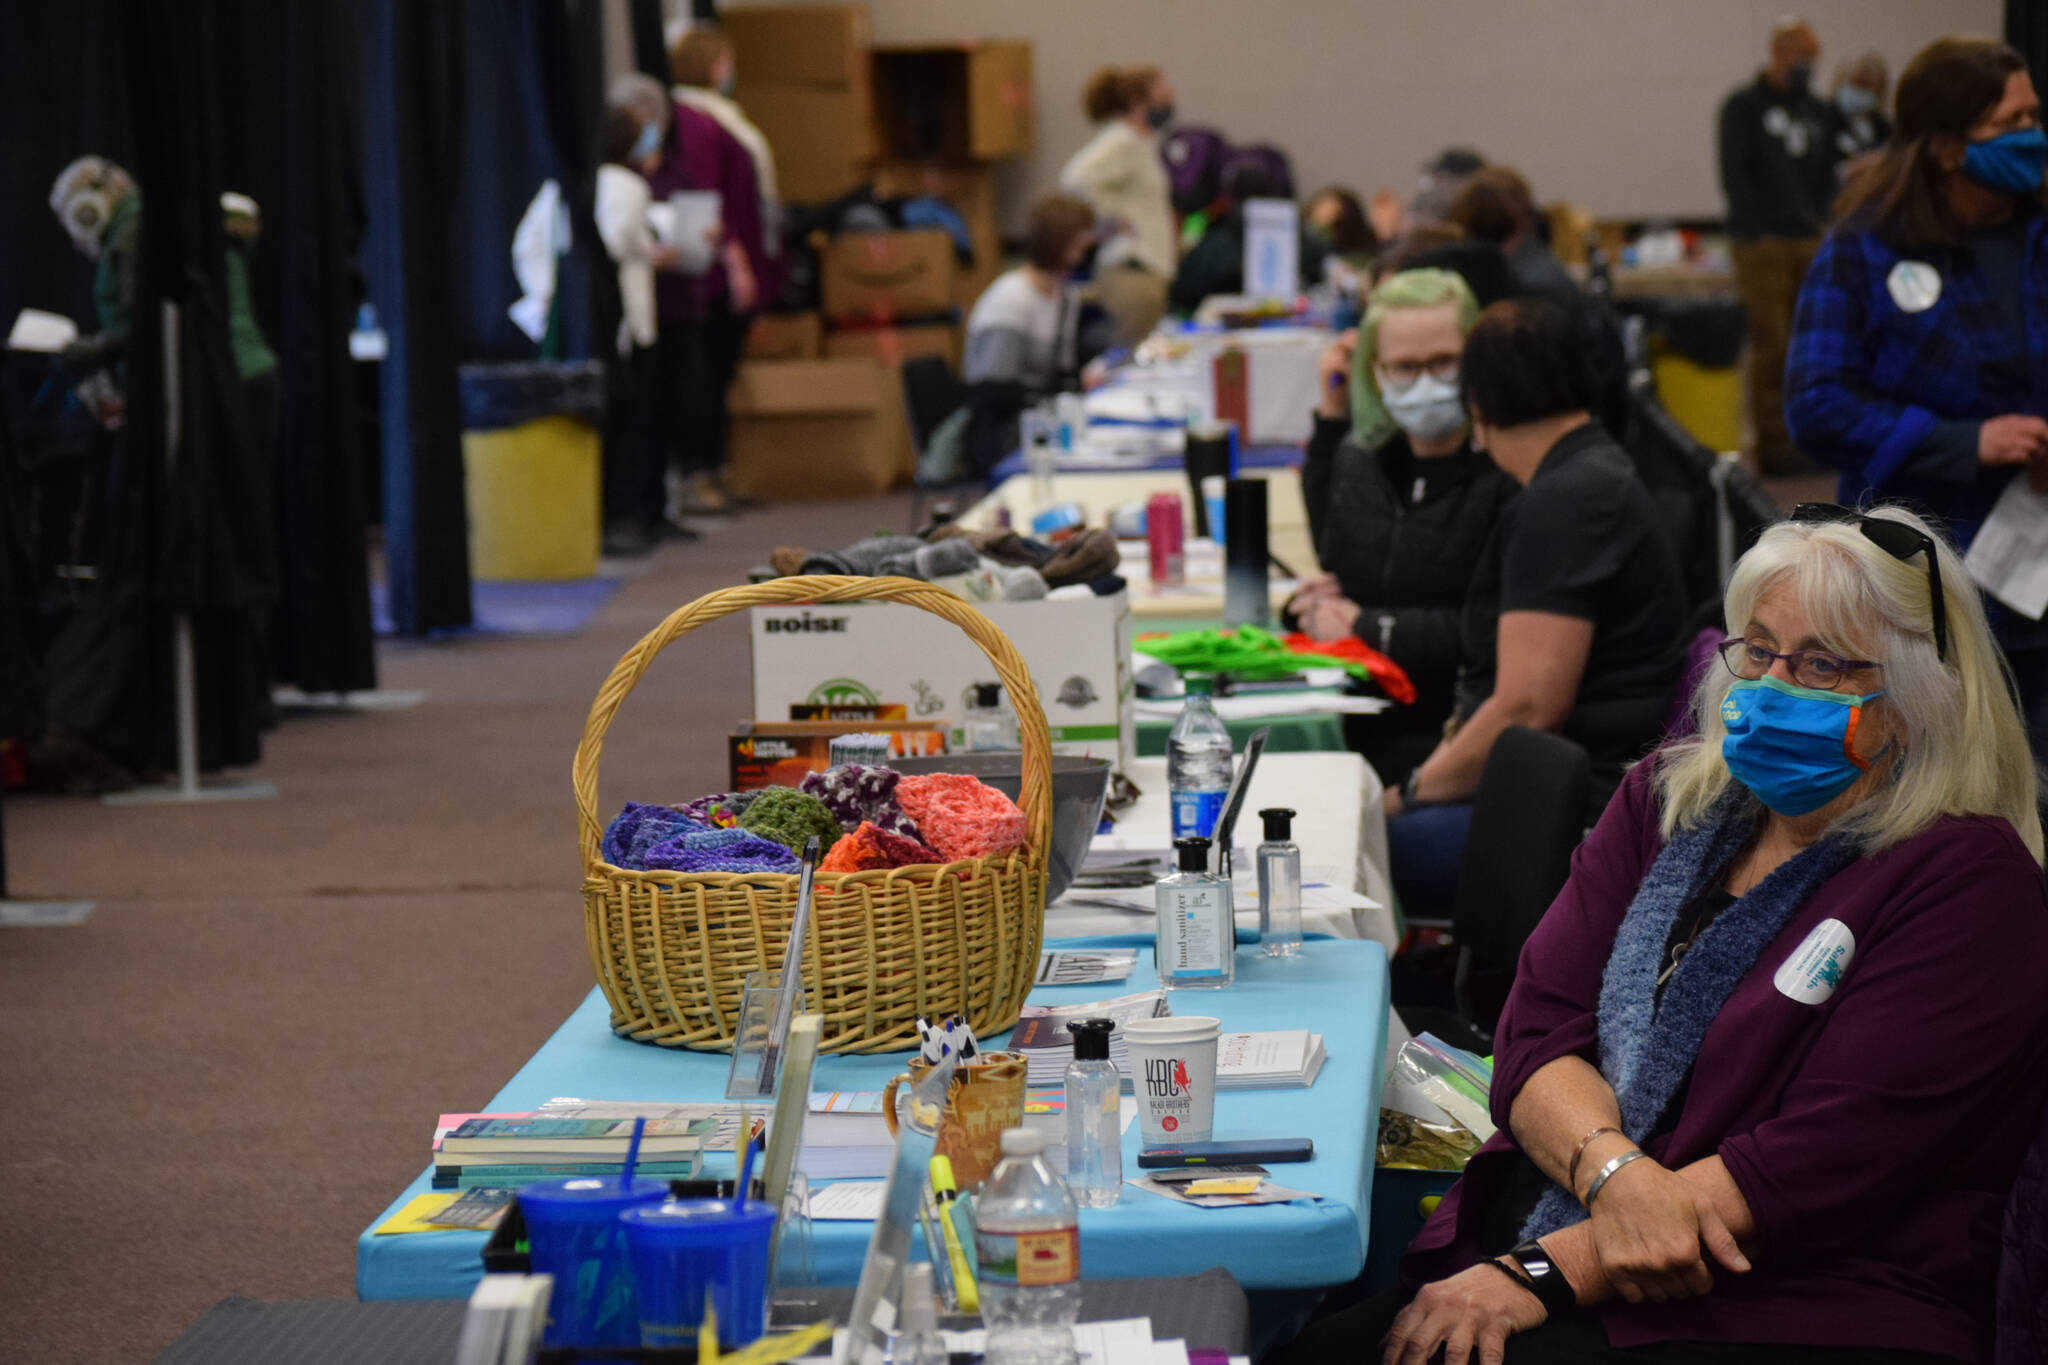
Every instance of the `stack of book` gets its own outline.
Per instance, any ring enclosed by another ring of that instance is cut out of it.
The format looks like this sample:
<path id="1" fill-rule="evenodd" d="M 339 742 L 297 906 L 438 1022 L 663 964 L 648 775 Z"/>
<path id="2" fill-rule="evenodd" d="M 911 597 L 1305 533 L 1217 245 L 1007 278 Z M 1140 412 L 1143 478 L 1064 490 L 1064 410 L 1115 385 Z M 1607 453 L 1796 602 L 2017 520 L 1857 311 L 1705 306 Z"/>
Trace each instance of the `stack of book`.
<path id="1" fill-rule="evenodd" d="M 1216 1084 L 1218 1092 L 1241 1089 L 1307 1087 L 1313 1084 L 1326 1058 L 1323 1036 L 1304 1029 L 1224 1035 L 1219 1038 Z"/>
<path id="2" fill-rule="evenodd" d="M 1060 1007 L 1025 1005 L 1009 1046 L 1027 1058 L 1027 1086 L 1031 1088 L 1060 1087 L 1073 1054 L 1073 1037 L 1066 1025 L 1083 1018 L 1109 1018 L 1116 1026 L 1110 1040 L 1110 1057 L 1122 1074 L 1124 1091 L 1133 1089 L 1123 1025 L 1133 1019 L 1161 1017 L 1170 1013 L 1164 990 L 1155 989 L 1102 1001 Z"/>
<path id="3" fill-rule="evenodd" d="M 527 1114 L 443 1115 L 454 1123 L 437 1132 L 433 1185 L 435 1189 L 516 1188 L 539 1181 L 584 1177 L 617 1177 L 621 1172 L 634 1127 L 632 1118 L 574 1118 Z M 649 1120 L 641 1145 L 637 1174 L 672 1181 L 696 1176 L 707 1141 L 719 1126 L 713 1118 Z"/>

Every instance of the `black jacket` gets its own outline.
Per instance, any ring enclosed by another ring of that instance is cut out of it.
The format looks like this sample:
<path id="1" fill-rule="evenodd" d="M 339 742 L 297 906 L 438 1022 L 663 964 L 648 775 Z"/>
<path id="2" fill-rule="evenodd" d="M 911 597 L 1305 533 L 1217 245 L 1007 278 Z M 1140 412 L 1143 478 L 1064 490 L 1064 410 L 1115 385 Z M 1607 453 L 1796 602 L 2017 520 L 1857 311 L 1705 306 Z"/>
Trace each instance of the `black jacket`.
<path id="1" fill-rule="evenodd" d="M 1764 236 L 1808 237 L 1822 233 L 1837 189 L 1835 167 L 1840 155 L 1833 146 L 1837 120 L 1833 108 L 1809 93 L 1781 92 L 1763 76 L 1731 93 L 1722 105 L 1719 126 L 1720 173 L 1728 204 L 1727 227 L 1731 237 L 1740 240 Z"/>
<path id="2" fill-rule="evenodd" d="M 1350 439 L 1348 422 L 1318 418 L 1306 449 L 1301 486 L 1321 566 L 1338 577 L 1344 595 L 1362 607 L 1356 634 L 1400 664 L 1417 687 L 1417 702 L 1374 717 L 1354 729 L 1370 738 L 1361 747 L 1386 781 L 1395 781 L 1429 752 L 1451 712 L 1462 655 L 1460 620 L 1471 576 L 1503 510 L 1518 487 L 1483 454 L 1467 449 L 1439 459 L 1416 460 L 1405 435 L 1399 433 L 1369 452 Z"/>

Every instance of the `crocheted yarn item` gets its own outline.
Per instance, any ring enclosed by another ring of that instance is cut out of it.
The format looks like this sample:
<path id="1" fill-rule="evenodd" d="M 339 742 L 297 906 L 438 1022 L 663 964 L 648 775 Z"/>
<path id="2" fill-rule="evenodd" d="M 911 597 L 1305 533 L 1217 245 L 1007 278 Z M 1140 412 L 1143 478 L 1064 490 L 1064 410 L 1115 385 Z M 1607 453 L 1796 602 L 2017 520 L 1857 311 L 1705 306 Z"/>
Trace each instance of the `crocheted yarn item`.
<path id="1" fill-rule="evenodd" d="M 851 834 L 865 821 L 879 829 L 912 841 L 922 841 L 922 833 L 896 800 L 896 790 L 903 774 L 892 768 L 849 763 L 805 775 L 799 789 L 819 799 L 833 815 L 842 830 Z"/>
<path id="2" fill-rule="evenodd" d="M 960 774 L 931 774 L 902 778 L 896 789 L 897 800 L 921 832 L 925 843 L 950 860 L 1005 855 L 1022 845 L 1025 837 L 1025 815 L 1007 795 L 971 776 Z"/>
<path id="3" fill-rule="evenodd" d="M 747 808 L 761 793 L 757 790 L 708 795 L 675 808 L 685 816 L 708 827 L 727 828 L 736 826 Z"/>
<path id="4" fill-rule="evenodd" d="M 820 872 L 847 873 L 946 861 L 941 855 L 919 842 L 881 829 L 872 823 L 863 821 L 853 832 L 842 838 L 820 864 Z"/>
<path id="5" fill-rule="evenodd" d="M 628 802 L 607 830 L 600 847 L 600 856 L 609 864 L 626 870 L 646 870 L 645 858 L 650 848 L 674 836 L 706 829 L 706 825 L 689 819 L 677 810 L 666 806 Z"/>
<path id="6" fill-rule="evenodd" d="M 645 854 L 645 870 L 669 870 L 686 873 L 796 873 L 802 868 L 798 856 L 782 844 L 736 828 L 707 830 L 697 827 L 650 847 Z"/>
<path id="7" fill-rule="evenodd" d="M 792 788 L 775 787 L 763 790 L 746 808 L 740 819 L 740 828 L 783 845 L 800 855 L 808 836 L 819 836 L 822 851 L 829 851 L 843 833 L 830 810 L 817 798 Z"/>

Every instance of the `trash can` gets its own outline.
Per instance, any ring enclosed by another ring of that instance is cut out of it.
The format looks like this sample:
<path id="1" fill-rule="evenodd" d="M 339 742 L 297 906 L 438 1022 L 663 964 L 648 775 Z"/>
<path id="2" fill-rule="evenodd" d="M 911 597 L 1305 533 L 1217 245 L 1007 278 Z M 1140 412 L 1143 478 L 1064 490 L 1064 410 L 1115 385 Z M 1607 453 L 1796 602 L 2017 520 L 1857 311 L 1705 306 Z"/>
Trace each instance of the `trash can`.
<path id="1" fill-rule="evenodd" d="M 465 481 L 471 576 L 478 580 L 560 580 L 593 577 L 597 570 L 601 539 L 601 461 L 605 382 L 602 362 L 475 363 L 460 367 Z"/>
<path id="2" fill-rule="evenodd" d="M 1708 296 L 1629 301 L 1644 314 L 1649 333 L 1651 366 L 1658 398 L 1668 412 L 1700 442 L 1718 452 L 1742 450 L 1742 386 L 1739 365 L 1745 330 L 1745 316 L 1739 299 L 1733 296 Z"/>

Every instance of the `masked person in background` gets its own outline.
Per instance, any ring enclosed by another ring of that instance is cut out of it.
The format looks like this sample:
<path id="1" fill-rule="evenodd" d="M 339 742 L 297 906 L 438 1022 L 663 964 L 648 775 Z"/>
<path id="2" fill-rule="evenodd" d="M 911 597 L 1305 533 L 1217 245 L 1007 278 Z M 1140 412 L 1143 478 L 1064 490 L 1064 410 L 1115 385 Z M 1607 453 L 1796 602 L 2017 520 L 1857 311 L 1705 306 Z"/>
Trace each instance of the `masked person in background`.
<path id="1" fill-rule="evenodd" d="M 1791 442 L 1783 415 L 1783 379 L 1788 331 L 1799 287 L 1818 244 L 1836 188 L 1835 115 L 1810 89 L 1820 45 L 1812 29 L 1800 20 L 1785 20 L 1771 34 L 1770 63 L 1755 81 L 1732 92 L 1722 105 L 1719 124 L 1719 156 L 1736 277 L 1747 317 L 1746 389 L 1757 464 L 1766 475 L 1809 472 L 1811 467 Z"/>
<path id="2" fill-rule="evenodd" d="M 1084 109 L 1098 130 L 1060 171 L 1060 190 L 1089 204 L 1100 221 L 1102 239 L 1096 262 L 1094 299 L 1112 321 L 1114 344 L 1133 345 L 1149 333 L 1166 311 L 1168 288 L 1177 268 L 1178 246 L 1169 180 L 1158 138 L 1174 116 L 1174 89 L 1163 73 L 1151 66 L 1100 69 L 1090 80 L 1083 94 Z"/>
<path id="3" fill-rule="evenodd" d="M 1787 418 L 1802 447 L 1840 473 L 1839 499 L 1852 504 L 1874 496 L 1905 501 L 1940 520 L 1965 548 L 2009 486 L 2023 477 L 2048 490 L 2048 273 L 2041 264 L 2048 247 L 2043 180 L 2048 157 L 2038 98 L 2021 54 L 2001 42 L 1949 37 L 1927 47 L 1905 68 L 1898 91 L 1896 133 L 1881 157 L 1848 185 L 1838 226 L 1822 247 L 1800 295 L 1787 372 Z M 2048 622 L 1993 601 L 1988 607 L 1992 628 L 2015 674 L 2036 755 L 2048 761 Z"/>
<path id="4" fill-rule="evenodd" d="M 133 179 L 122 167 L 100 156 L 84 156 L 70 164 L 56 177 L 50 197 L 51 209 L 79 252 L 95 264 L 94 299 L 98 332 L 71 342 L 64 351 L 65 367 L 80 378 L 79 399 L 103 426 L 116 429 L 123 420 L 125 405 L 125 357 L 131 319 L 140 246 L 141 195 Z"/>
<path id="5" fill-rule="evenodd" d="M 1302 487 L 1319 560 L 1329 571 L 1305 583 L 1288 608 L 1299 628 L 1320 641 L 1355 636 L 1398 662 L 1418 689 L 1415 702 L 1374 716 L 1347 718 L 1347 739 L 1393 787 L 1435 748 L 1452 708 L 1463 650 L 1459 622 L 1474 568 L 1517 484 L 1472 446 L 1459 384 L 1460 353 L 1479 310 L 1463 280 L 1448 271 L 1424 269 L 1394 274 L 1372 291 L 1360 328 L 1337 339 L 1323 355 L 1321 394 L 1302 472 Z"/>
<path id="6" fill-rule="evenodd" d="M 1493 742 L 1510 724 L 1555 732 L 1585 747 L 1593 768 L 1589 823 L 1631 765 L 1657 742 L 1672 701 L 1688 609 L 1678 563 L 1653 503 L 1628 456 L 1592 416 L 1601 391 L 1588 335 L 1573 315 L 1546 300 L 1523 297 L 1488 307 L 1466 339 L 1458 380 L 1476 446 L 1521 486 L 1478 560 L 1460 620 L 1462 654 L 1455 706 L 1442 742 L 1386 798 L 1391 877 L 1409 914 L 1446 915 L 1455 893 L 1475 793 Z"/>
<path id="7" fill-rule="evenodd" d="M 1993 1360 L 1993 1288 L 2005 1299 L 2000 1219 L 2048 1097 L 2048 996 L 2038 981 L 2048 942 L 2036 781 L 1982 610 L 1956 555 L 1910 512 L 1806 506 L 1767 530 L 1733 569 L 1723 607 L 1736 635 L 1693 692 L 1698 733 L 1637 763 L 1572 861 L 1571 878 L 1529 938 L 1496 1035 L 1490 1138 L 1410 1246 L 1399 1290 L 1323 1319 L 1268 1362 L 1481 1360 L 1517 1365 L 1919 1365 Z"/>
<path id="8" fill-rule="evenodd" d="M 1878 150 L 1889 140 L 1892 126 L 1883 109 L 1889 85 L 1888 68 L 1882 56 L 1870 50 L 1839 70 L 1833 94 L 1836 118 L 1834 146 L 1842 179 L 1848 178 L 1859 159 Z"/>

